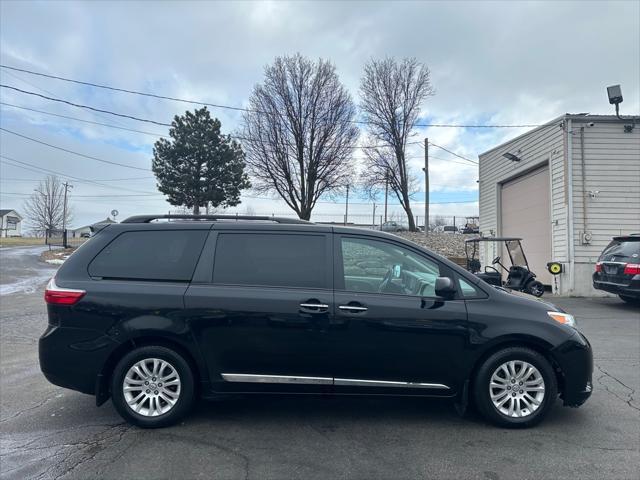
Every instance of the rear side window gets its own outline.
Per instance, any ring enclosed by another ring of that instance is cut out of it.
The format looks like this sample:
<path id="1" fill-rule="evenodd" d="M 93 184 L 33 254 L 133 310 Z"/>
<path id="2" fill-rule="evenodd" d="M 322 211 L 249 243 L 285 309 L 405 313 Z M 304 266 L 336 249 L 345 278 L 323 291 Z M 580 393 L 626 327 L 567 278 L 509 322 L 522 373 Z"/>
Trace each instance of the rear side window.
<path id="1" fill-rule="evenodd" d="M 235 234 L 221 233 L 217 238 L 214 264 L 213 283 L 221 284 L 315 288 L 328 288 L 328 264 L 326 252 L 327 241 L 324 235 L 268 234 L 255 234 L 251 233 Z"/>
<path id="2" fill-rule="evenodd" d="M 91 276 L 107 278 L 170 281 L 190 281 L 208 232 L 209 231 L 180 231 L 172 230 L 170 231 L 140 231 L 123 233 L 117 237 L 95 257 L 89 266 L 88 271 Z"/>

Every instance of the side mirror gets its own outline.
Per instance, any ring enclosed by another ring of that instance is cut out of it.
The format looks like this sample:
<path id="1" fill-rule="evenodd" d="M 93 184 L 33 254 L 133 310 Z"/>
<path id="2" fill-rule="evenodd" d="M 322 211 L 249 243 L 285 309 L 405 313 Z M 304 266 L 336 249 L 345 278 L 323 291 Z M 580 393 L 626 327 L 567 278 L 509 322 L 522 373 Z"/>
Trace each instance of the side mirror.
<path id="1" fill-rule="evenodd" d="M 437 277 L 435 283 L 435 292 L 436 296 L 444 298 L 451 298 L 456 294 L 457 290 L 455 286 L 454 282 L 451 278 L 447 277 Z"/>

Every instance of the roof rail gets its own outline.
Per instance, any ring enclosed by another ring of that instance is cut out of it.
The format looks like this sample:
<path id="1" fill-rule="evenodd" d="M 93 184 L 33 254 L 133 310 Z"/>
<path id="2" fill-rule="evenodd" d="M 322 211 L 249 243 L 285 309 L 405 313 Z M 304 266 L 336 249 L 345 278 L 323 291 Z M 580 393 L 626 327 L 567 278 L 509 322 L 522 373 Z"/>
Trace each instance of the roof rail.
<path id="1" fill-rule="evenodd" d="M 149 223 L 154 220 L 160 219 L 197 220 L 238 220 L 271 221 L 282 224 L 311 224 L 313 223 L 305 220 L 270 216 L 231 215 L 192 215 L 186 214 L 170 215 L 142 215 L 132 216 L 125 219 L 120 223 Z"/>

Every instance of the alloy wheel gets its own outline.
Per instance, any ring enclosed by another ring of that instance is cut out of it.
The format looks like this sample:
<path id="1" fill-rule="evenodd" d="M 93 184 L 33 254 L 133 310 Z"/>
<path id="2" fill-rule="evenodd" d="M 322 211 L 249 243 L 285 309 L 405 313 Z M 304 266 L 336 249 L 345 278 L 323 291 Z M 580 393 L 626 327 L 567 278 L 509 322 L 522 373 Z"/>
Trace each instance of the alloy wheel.
<path id="1" fill-rule="evenodd" d="M 175 367 L 165 360 L 156 358 L 147 358 L 137 362 L 128 369 L 123 381 L 123 392 L 126 403 L 133 412 L 146 417 L 152 417 L 162 415 L 170 411 L 175 405 L 180 397 L 181 389 L 181 379 Z"/>
<path id="2" fill-rule="evenodd" d="M 489 390 L 491 400 L 495 408 L 501 413 L 509 417 L 520 418 L 527 417 L 533 414 L 541 405 L 545 395 L 545 384 L 541 373 L 536 367 L 526 361 L 518 360 L 511 360 L 499 366 L 491 376 Z"/>

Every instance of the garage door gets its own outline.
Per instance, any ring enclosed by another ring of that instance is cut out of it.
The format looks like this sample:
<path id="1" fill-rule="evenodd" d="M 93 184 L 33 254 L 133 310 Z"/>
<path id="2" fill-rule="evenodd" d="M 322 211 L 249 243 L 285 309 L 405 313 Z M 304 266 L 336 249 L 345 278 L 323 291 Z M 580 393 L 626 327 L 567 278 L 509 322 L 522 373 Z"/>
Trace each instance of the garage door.
<path id="1" fill-rule="evenodd" d="M 549 173 L 548 166 L 536 170 L 503 184 L 501 191 L 501 214 L 502 236 L 511 236 L 523 238 L 523 247 L 531 270 L 536 273 L 538 280 L 547 285 L 551 284 L 552 278 L 546 269 L 547 262 L 551 261 L 551 233 L 550 210 Z"/>

